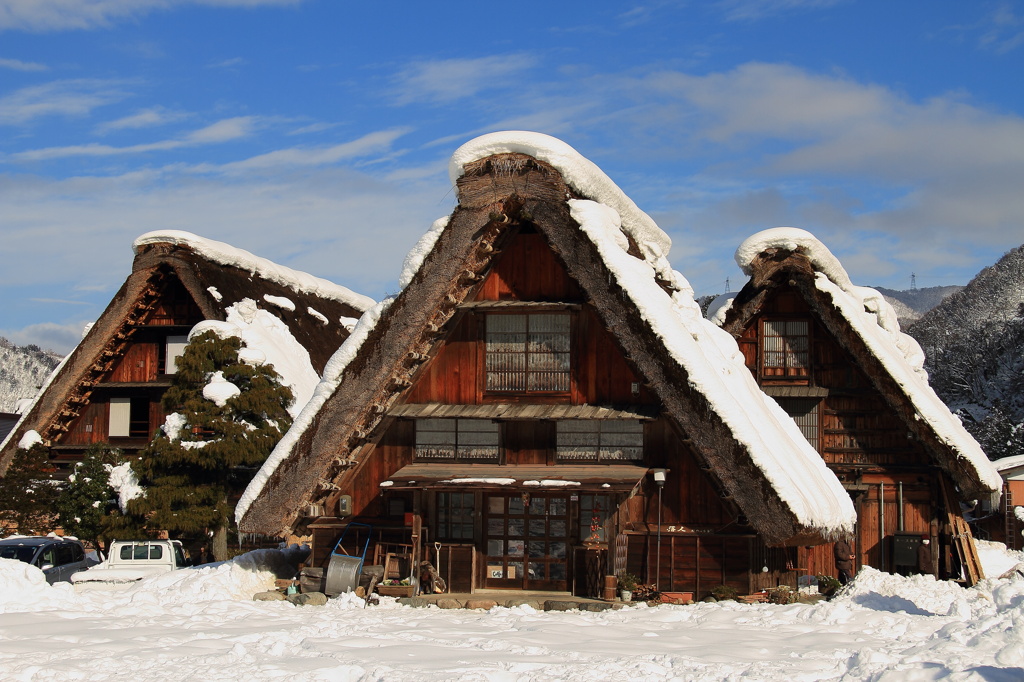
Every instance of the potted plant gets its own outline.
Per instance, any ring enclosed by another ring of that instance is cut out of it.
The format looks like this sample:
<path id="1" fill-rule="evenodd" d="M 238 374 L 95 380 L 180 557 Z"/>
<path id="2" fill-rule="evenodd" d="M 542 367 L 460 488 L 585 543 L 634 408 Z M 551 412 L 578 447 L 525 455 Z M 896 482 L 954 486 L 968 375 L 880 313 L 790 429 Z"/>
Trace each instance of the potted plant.
<path id="1" fill-rule="evenodd" d="M 639 582 L 638 578 L 633 574 L 625 571 L 618 574 L 618 584 L 620 591 L 620 596 L 623 601 L 631 601 L 633 591 L 637 586 Z"/>

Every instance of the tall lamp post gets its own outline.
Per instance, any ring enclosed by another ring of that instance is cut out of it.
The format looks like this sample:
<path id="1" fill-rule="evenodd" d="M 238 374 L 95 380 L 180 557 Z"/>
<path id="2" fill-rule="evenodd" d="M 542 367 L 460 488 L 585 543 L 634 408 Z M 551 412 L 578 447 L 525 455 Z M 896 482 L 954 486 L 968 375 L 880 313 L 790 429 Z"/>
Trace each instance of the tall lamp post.
<path id="1" fill-rule="evenodd" d="M 658 491 L 658 522 L 656 552 L 656 564 L 655 589 L 660 591 L 660 569 L 661 547 L 662 521 L 662 496 L 665 483 L 667 470 L 663 468 L 658 468 L 651 471 L 655 483 Z"/>

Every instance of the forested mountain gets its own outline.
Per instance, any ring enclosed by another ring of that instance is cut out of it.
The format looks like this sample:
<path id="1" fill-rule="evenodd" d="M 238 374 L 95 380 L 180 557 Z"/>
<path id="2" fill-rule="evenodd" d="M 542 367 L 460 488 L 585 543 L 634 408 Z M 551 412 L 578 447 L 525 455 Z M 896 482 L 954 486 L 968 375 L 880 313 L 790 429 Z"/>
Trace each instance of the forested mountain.
<path id="1" fill-rule="evenodd" d="M 1024 453 L 1024 245 L 1007 253 L 994 265 L 984 269 L 963 290 L 951 295 L 906 330 L 923 346 L 927 358 L 926 365 L 932 386 L 943 400 L 958 413 L 992 459 Z"/>
<path id="2" fill-rule="evenodd" d="M 36 345 L 17 346 L 0 336 L 0 412 L 13 412 L 19 399 L 34 398 L 48 376 L 61 360 L 61 356 L 51 351 L 42 350 Z"/>
<path id="3" fill-rule="evenodd" d="M 901 327 L 905 329 L 952 294 L 963 289 L 963 286 L 951 285 L 949 286 L 939 286 L 905 290 L 896 290 L 880 287 L 875 287 L 893 306 L 899 320 Z"/>

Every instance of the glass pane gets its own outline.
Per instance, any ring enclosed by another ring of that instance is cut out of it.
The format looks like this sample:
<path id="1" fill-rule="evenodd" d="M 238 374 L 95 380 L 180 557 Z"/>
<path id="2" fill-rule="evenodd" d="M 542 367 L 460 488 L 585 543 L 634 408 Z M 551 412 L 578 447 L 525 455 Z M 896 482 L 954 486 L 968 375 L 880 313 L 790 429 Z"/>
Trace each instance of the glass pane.
<path id="1" fill-rule="evenodd" d="M 523 519 L 508 519 L 508 535 L 512 537 L 522 537 L 524 534 L 525 525 Z"/>
<path id="2" fill-rule="evenodd" d="M 556 559 L 566 559 L 567 545 L 563 542 L 552 542 L 550 545 L 550 556 Z"/>
<path id="3" fill-rule="evenodd" d="M 520 515 L 524 513 L 524 507 L 522 499 L 519 497 L 510 497 L 508 500 L 508 514 Z"/>
<path id="4" fill-rule="evenodd" d="M 551 498 L 549 501 L 549 514 L 555 516 L 563 516 L 566 514 L 567 506 L 567 502 L 565 498 Z"/>
<path id="5" fill-rule="evenodd" d="M 530 563 L 530 579 L 537 580 L 547 580 L 547 565 L 544 563 Z"/>
<path id="6" fill-rule="evenodd" d="M 504 541 L 500 540 L 488 540 L 487 547 L 487 552 L 489 556 L 504 556 Z"/>
<path id="7" fill-rule="evenodd" d="M 488 509 L 491 514 L 500 514 L 504 513 L 504 502 L 505 498 L 498 496 L 492 496 L 488 498 Z"/>
<path id="8" fill-rule="evenodd" d="M 528 544 L 529 557 L 534 558 L 542 557 L 546 555 L 546 547 L 547 543 L 544 541 L 530 541 Z"/>
<path id="9" fill-rule="evenodd" d="M 564 537 L 566 534 L 566 522 L 563 520 L 550 520 L 550 533 L 551 537 Z"/>
<path id="10" fill-rule="evenodd" d="M 530 536 L 537 537 L 541 537 L 546 536 L 546 522 L 542 519 L 530 519 Z"/>
<path id="11" fill-rule="evenodd" d="M 546 502 L 546 498 L 540 497 L 533 497 L 530 502 L 529 513 L 532 515 L 543 515 L 545 512 Z"/>
<path id="12" fill-rule="evenodd" d="M 499 537 L 504 535 L 504 523 L 503 519 L 496 519 L 492 518 L 488 520 L 488 535 L 494 537 Z"/>
<path id="13" fill-rule="evenodd" d="M 562 581 L 567 580 L 566 571 L 566 565 L 563 563 L 550 564 L 550 571 L 549 580 Z"/>
<path id="14" fill-rule="evenodd" d="M 507 553 L 511 556 L 523 556 L 524 550 L 524 544 L 525 544 L 523 540 L 508 540 L 508 549 Z"/>

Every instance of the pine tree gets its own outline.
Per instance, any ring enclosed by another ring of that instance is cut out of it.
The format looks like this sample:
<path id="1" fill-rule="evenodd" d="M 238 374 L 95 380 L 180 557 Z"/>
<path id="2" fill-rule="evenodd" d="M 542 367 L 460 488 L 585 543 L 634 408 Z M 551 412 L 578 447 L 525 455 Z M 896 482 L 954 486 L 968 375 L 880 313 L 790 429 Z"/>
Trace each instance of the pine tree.
<path id="1" fill-rule="evenodd" d="M 78 462 L 56 501 L 56 509 L 60 523 L 65 532 L 91 542 L 99 550 L 101 540 L 109 540 L 110 536 L 106 531 L 109 524 L 108 515 L 116 505 L 116 494 L 109 484 L 110 468 L 123 462 L 120 452 L 102 443 L 97 443 L 88 450 L 82 461 Z"/>
<path id="2" fill-rule="evenodd" d="M 163 431 L 142 452 L 133 467 L 147 493 L 129 503 L 129 513 L 145 516 L 148 527 L 193 535 L 212 531 L 214 559 L 227 559 L 227 534 L 232 522 L 234 500 L 292 423 L 287 408 L 294 398 L 271 365 L 251 365 L 238 360 L 242 342 L 238 337 L 219 338 L 214 332 L 206 332 L 191 340 L 179 362 L 173 385 L 164 395 L 163 406 L 170 415 Z"/>
<path id="3" fill-rule="evenodd" d="M 17 450 L 5 475 L 0 480 L 0 518 L 17 526 L 17 532 L 21 534 L 42 534 L 53 530 L 56 520 L 53 513 L 55 501 L 60 492 L 60 481 L 56 474 L 56 467 L 50 462 L 48 450 L 42 443 L 36 443 L 27 449 L 21 448 Z"/>

